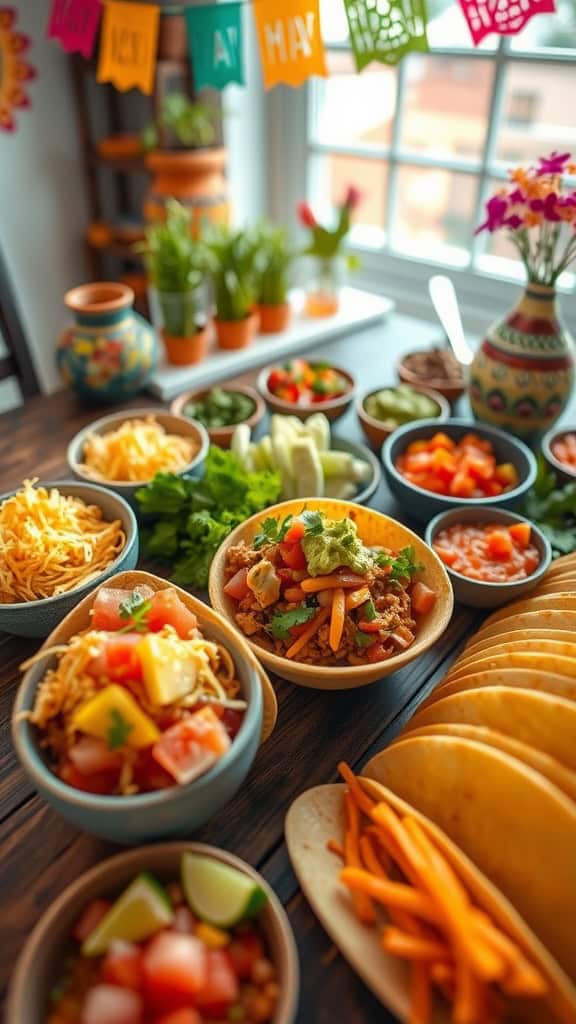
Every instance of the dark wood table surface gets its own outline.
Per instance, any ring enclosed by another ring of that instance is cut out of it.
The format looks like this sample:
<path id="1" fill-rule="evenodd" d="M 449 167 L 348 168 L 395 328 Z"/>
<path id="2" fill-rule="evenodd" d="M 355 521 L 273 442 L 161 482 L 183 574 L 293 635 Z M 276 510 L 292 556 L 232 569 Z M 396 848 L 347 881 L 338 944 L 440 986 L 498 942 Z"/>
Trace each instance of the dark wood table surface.
<path id="1" fill-rule="evenodd" d="M 394 737 L 442 676 L 480 617 L 474 611 L 457 608 L 450 626 L 434 648 L 402 670 L 364 689 L 347 692 L 317 692 L 274 679 L 279 702 L 279 716 L 275 733 L 259 753 L 246 784 L 229 805 L 192 837 L 233 851 L 263 873 L 285 903 L 297 940 L 302 975 L 299 1024 L 369 1024 L 394 1020 L 340 957 L 306 903 L 291 869 L 283 837 L 283 820 L 292 800 L 309 786 L 336 781 L 336 763 L 344 758 L 357 770 Z M 84 870 L 119 848 L 75 830 L 42 802 L 21 770 L 10 741 L 10 714 L 20 676 L 19 665 L 41 643 L 0 634 L 0 890 L 2 899 L 0 984 L 3 994 L 22 944 L 52 899 Z M 77 431 L 101 413 L 80 408 L 71 394 L 61 393 L 28 401 L 22 409 L 0 416 L 0 493 L 19 485 L 24 477 L 66 478 L 66 446 Z M 394 360 L 400 352 L 430 342 L 438 332 L 430 325 L 407 317 L 393 316 L 388 323 L 323 346 L 315 352 L 353 371 L 362 389 L 392 382 Z M 406 517 L 382 484 L 373 503 L 375 507 L 404 521 Z M 337 423 L 337 433 L 351 440 L 363 440 L 353 410 Z M 240 379 L 250 382 L 256 374 L 249 374 Z"/>

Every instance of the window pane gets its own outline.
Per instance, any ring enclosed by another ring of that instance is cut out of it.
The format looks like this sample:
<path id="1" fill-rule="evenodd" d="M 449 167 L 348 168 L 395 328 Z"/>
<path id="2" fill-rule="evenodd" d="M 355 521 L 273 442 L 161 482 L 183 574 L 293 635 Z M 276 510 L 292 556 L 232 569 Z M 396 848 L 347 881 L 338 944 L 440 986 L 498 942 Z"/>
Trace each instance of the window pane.
<path id="1" fill-rule="evenodd" d="M 573 0 L 556 0 L 556 13 L 534 17 L 518 35 L 512 37 L 512 50 L 528 50 L 536 48 L 576 48 L 576 5 Z"/>
<path id="2" fill-rule="evenodd" d="M 321 220 L 330 220 L 334 215 L 334 208 L 342 199 L 349 185 L 353 184 L 363 192 L 362 201 L 352 215 L 353 233 L 353 241 L 357 244 L 377 247 L 383 244 L 385 223 L 386 194 L 388 178 L 388 165 L 382 160 L 368 160 L 356 157 L 334 154 L 328 156 L 320 155 L 312 156 L 310 170 L 311 178 L 309 191 L 315 211 Z"/>
<path id="3" fill-rule="evenodd" d="M 360 75 L 356 72 L 352 56 L 348 52 L 332 52 L 327 53 L 329 78 L 315 81 L 313 96 L 313 139 L 326 144 L 359 145 L 379 147 L 390 143 L 396 100 L 396 70 L 381 65 L 373 64 Z"/>
<path id="4" fill-rule="evenodd" d="M 500 127 L 497 135 L 496 158 L 501 161 L 513 163 L 531 161 L 556 149 L 561 151 L 572 150 L 576 147 L 576 105 L 571 99 L 574 92 L 574 67 L 525 62 L 507 65 L 504 96 Z"/>
<path id="5" fill-rule="evenodd" d="M 439 169 L 429 169 L 403 166 L 398 169 L 397 190 L 395 200 L 395 216 L 392 239 L 395 248 L 423 258 L 442 260 L 459 265 L 467 264 L 473 230 L 472 222 L 477 186 L 476 176 L 459 174 Z"/>
<path id="6" fill-rule="evenodd" d="M 459 5 L 453 0 L 426 0 L 426 5 L 428 12 L 428 38 L 431 48 L 440 47 L 444 49 L 448 47 L 474 48 L 469 28 Z M 488 52 L 496 50 L 498 43 L 498 37 L 493 34 L 484 39 L 479 48 Z"/>
<path id="7" fill-rule="evenodd" d="M 494 71 L 492 62 L 488 60 L 435 57 L 415 55 L 406 61 L 407 82 L 401 134 L 401 145 L 420 152 L 427 151 L 437 156 L 447 155 L 478 160 L 481 155 L 486 134 L 489 105 Z"/>
<path id="8" fill-rule="evenodd" d="M 320 0 L 320 16 L 322 37 L 325 43 L 345 42 L 348 38 L 348 27 L 343 0 Z"/>

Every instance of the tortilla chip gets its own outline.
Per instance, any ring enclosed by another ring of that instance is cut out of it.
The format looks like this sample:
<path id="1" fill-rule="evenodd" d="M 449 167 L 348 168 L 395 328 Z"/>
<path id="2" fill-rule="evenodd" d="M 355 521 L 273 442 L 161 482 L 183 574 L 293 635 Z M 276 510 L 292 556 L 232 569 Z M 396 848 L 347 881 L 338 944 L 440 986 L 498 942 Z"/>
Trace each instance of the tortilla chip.
<path id="1" fill-rule="evenodd" d="M 576 680 L 549 672 L 528 670 L 519 668 L 496 668 L 484 671 L 471 671 L 464 676 L 453 680 L 446 680 L 437 687 L 421 706 L 423 708 L 430 706 L 437 701 L 453 694 L 486 687 L 515 687 L 555 695 L 576 704 Z"/>
<path id="2" fill-rule="evenodd" d="M 550 580 L 545 578 L 543 582 L 536 587 L 531 593 L 531 597 L 539 596 L 543 594 L 552 594 L 554 593 L 576 591 L 576 574 L 570 575 L 563 575 Z"/>
<path id="3" fill-rule="evenodd" d="M 574 654 L 563 655 L 558 652 L 542 649 L 538 651 L 529 649 L 512 651 L 505 649 L 504 644 L 501 649 L 497 649 L 490 654 L 484 653 L 480 656 L 470 658 L 463 662 L 457 661 L 447 675 L 444 681 L 452 680 L 468 674 L 472 671 L 479 672 L 495 668 L 508 668 L 532 670 L 539 672 L 548 672 L 566 676 L 571 679 L 576 678 L 576 658 Z M 572 646 L 576 653 L 576 645 Z"/>
<path id="4" fill-rule="evenodd" d="M 366 766 L 364 774 L 382 783 L 438 825 L 506 896 L 572 979 L 576 978 L 576 943 L 573 938 L 576 912 L 576 810 L 572 801 L 541 775 L 515 758 L 487 745 L 456 737 L 425 736 L 407 737 L 383 751 Z"/>
<path id="5" fill-rule="evenodd" d="M 535 648 L 523 646 L 526 642 L 531 644 L 543 641 L 556 642 L 569 645 L 576 644 L 575 634 L 568 630 L 535 628 L 530 630 L 523 629 L 512 630 L 503 637 L 496 635 L 481 639 L 474 635 L 467 645 L 463 648 L 458 660 L 483 651 L 501 647 L 505 644 L 520 644 L 520 649 L 530 650 Z"/>
<path id="6" fill-rule="evenodd" d="M 511 640 L 505 639 L 498 639 L 490 646 L 482 647 L 477 651 L 465 649 L 455 661 L 446 678 L 450 678 L 463 668 L 469 666 L 473 668 L 486 660 L 490 661 L 490 668 L 495 658 L 505 654 L 528 653 L 557 655 L 566 658 L 575 659 L 576 667 L 576 641 L 561 641 L 557 640 L 526 638 L 522 640 Z"/>
<path id="7" fill-rule="evenodd" d="M 484 626 L 489 626 L 494 623 L 503 621 L 526 612 L 540 611 L 545 609 L 576 612 L 576 594 L 572 592 L 559 591 L 558 593 L 539 596 L 530 596 L 524 599 L 506 605 L 488 617 L 485 621 Z"/>
<path id="8" fill-rule="evenodd" d="M 568 610 L 569 611 L 550 609 L 539 609 L 521 613 L 513 613 L 511 618 L 486 624 L 476 633 L 476 639 L 480 640 L 488 637 L 511 633 L 514 630 L 529 630 L 538 629 L 549 630 L 554 629 L 571 631 L 573 636 L 576 632 L 576 611 Z"/>

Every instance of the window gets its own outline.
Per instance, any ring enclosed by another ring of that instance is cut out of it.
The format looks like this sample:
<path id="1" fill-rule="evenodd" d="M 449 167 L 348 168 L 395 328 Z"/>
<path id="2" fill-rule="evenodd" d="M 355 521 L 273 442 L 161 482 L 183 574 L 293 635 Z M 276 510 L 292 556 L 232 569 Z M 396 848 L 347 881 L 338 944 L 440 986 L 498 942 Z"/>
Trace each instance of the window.
<path id="1" fill-rule="evenodd" d="M 576 151 L 576 105 L 566 99 L 573 94 L 576 54 L 576 4 L 571 0 L 557 0 L 557 15 L 535 17 L 517 38 L 490 36 L 475 50 L 456 0 L 428 0 L 430 53 L 409 55 L 396 69 L 375 63 L 358 75 L 347 40 L 347 27 L 342 0 L 322 0 L 322 30 L 326 45 L 330 78 L 312 80 L 308 87 L 307 110 L 300 100 L 300 118 L 306 118 L 306 192 L 318 212 L 327 214 L 351 181 L 363 189 L 366 198 L 356 212 L 351 241 L 376 265 L 388 255 L 461 269 L 469 274 L 518 279 L 522 274 L 514 249 L 505 238 L 474 236 L 488 193 L 506 179 L 509 163 L 531 160 L 554 149 Z M 563 286 L 573 285 L 573 275 L 563 275 Z"/>

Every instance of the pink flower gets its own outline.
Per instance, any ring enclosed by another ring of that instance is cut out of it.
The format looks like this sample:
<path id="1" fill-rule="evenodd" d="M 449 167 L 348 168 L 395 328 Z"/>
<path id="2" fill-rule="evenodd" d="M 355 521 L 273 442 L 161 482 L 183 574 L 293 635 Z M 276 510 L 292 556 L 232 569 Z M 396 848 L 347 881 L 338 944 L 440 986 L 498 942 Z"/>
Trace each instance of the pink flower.
<path id="1" fill-rule="evenodd" d="M 301 201 L 298 205 L 297 210 L 299 219 L 302 225 L 312 229 L 317 227 L 317 222 L 310 206 L 306 201 Z"/>
<path id="2" fill-rule="evenodd" d="M 347 207 L 350 210 L 354 210 L 361 202 L 364 194 L 356 187 L 351 184 L 348 188 L 344 198 L 343 205 Z"/>
<path id="3" fill-rule="evenodd" d="M 510 193 L 509 192 L 508 198 L 509 202 L 515 204 L 524 202 L 526 198 L 524 194 L 520 189 L 517 188 Z"/>
<path id="4" fill-rule="evenodd" d="M 556 207 L 559 198 L 555 192 L 551 192 L 546 196 L 544 200 L 540 199 L 535 199 L 530 202 L 530 208 L 536 212 L 542 212 L 545 219 L 550 222 L 556 222 L 560 220 Z"/>
<path id="5" fill-rule="evenodd" d="M 512 230 L 516 230 L 522 226 L 523 222 L 522 218 L 515 214 L 514 214 L 504 220 L 503 224 L 508 227 Z"/>
<path id="6" fill-rule="evenodd" d="M 536 172 L 537 176 L 562 174 L 571 157 L 571 153 L 559 154 L 554 150 L 550 157 L 544 158 L 539 158 L 539 163 Z"/>
<path id="7" fill-rule="evenodd" d="M 508 200 L 500 195 L 495 195 L 486 204 L 487 220 L 477 228 L 475 233 L 477 234 L 483 230 L 494 231 L 501 227 L 505 222 L 505 217 L 508 207 Z"/>

